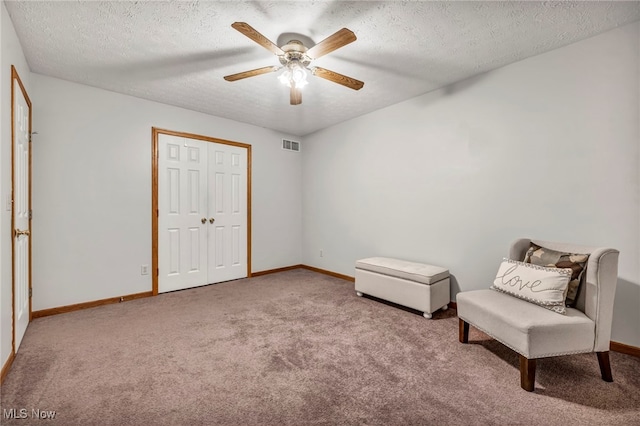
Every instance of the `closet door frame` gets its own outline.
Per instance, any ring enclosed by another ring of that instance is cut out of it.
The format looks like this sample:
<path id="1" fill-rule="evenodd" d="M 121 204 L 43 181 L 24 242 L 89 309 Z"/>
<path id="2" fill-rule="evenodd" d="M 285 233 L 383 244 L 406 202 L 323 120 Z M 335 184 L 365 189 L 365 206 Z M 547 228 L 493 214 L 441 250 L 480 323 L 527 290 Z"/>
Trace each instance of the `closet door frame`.
<path id="1" fill-rule="evenodd" d="M 151 271 L 152 279 L 152 292 L 154 296 L 158 294 L 159 268 L 158 247 L 158 220 L 159 212 L 158 199 L 159 181 L 158 177 L 159 165 L 159 147 L 158 138 L 160 134 L 199 140 L 243 148 L 247 150 L 247 222 L 246 226 L 247 232 L 247 277 L 251 277 L 251 237 L 252 233 L 251 226 L 251 180 L 252 164 L 251 145 L 243 143 L 231 141 L 200 135 L 163 129 L 152 127 L 152 210 L 151 214 L 152 218 L 152 267 Z"/>

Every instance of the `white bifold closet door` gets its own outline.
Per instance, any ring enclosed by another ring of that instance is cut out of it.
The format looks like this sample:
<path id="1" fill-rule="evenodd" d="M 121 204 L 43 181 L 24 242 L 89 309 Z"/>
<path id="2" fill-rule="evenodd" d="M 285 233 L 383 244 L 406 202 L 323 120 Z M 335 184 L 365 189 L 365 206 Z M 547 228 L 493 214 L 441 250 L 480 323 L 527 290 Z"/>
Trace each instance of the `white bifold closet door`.
<path id="1" fill-rule="evenodd" d="M 158 200 L 158 291 L 165 292 L 247 277 L 247 150 L 241 147 L 161 134 L 158 140 L 159 159 Z"/>

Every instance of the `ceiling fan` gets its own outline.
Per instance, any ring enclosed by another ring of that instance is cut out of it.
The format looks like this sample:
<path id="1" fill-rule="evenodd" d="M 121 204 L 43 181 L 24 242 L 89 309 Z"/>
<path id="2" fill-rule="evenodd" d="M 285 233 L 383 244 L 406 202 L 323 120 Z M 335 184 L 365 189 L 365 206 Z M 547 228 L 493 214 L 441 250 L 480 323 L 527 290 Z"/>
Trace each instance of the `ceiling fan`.
<path id="1" fill-rule="evenodd" d="M 277 56 L 282 66 L 269 66 L 230 75 L 223 77 L 227 81 L 235 81 L 276 71 L 285 68 L 284 72 L 279 76 L 279 80 L 284 84 L 290 87 L 290 105 L 298 105 L 302 103 L 302 97 L 301 88 L 307 84 L 306 77 L 308 70 L 311 74 L 358 91 L 364 86 L 363 82 L 321 67 L 308 67 L 311 62 L 356 40 L 355 34 L 350 30 L 343 28 L 309 49 L 297 40 L 291 40 L 283 46 L 279 47 L 249 25 L 243 22 L 235 22 L 230 26 L 273 53 Z"/>

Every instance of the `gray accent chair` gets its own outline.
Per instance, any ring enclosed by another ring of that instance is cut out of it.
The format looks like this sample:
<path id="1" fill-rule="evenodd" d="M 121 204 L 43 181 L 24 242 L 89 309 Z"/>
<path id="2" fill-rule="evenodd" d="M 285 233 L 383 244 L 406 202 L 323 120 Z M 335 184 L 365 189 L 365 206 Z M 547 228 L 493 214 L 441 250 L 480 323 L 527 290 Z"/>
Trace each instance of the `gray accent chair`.
<path id="1" fill-rule="evenodd" d="M 461 343 L 468 343 L 469 325 L 472 325 L 518 353 L 520 357 L 521 388 L 532 392 L 535 387 L 536 358 L 596 352 L 603 380 L 613 382 L 609 358 L 609 351 L 614 300 L 617 278 L 619 251 L 611 248 L 596 248 L 563 243 L 524 239 L 519 239 L 511 244 L 509 259 L 522 260 L 531 243 L 554 250 L 571 253 L 590 254 L 575 308 L 567 308 L 566 316 L 489 288 L 458 293 L 456 298 L 459 321 L 459 339 Z"/>

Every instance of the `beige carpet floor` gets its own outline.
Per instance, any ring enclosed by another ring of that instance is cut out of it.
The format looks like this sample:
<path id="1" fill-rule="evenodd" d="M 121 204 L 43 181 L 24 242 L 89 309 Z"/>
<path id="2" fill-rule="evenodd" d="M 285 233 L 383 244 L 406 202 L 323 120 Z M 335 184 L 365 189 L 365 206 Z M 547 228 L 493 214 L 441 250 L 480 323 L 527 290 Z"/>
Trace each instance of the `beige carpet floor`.
<path id="1" fill-rule="evenodd" d="M 612 352 L 613 384 L 601 380 L 595 354 L 579 355 L 539 360 L 535 393 L 524 392 L 519 386 L 518 355 L 472 328 L 469 345 L 458 343 L 458 322 L 452 310 L 436 313 L 433 320 L 425 320 L 420 314 L 369 298 L 358 298 L 353 291 L 353 283 L 301 269 L 178 292 L 34 320 L 29 327 L 12 367 L 1 388 L 2 416 L 12 409 L 27 410 L 27 419 L 2 419 L 2 425 L 54 424 L 65 425 L 328 425 L 336 424 L 365 425 L 640 425 L 640 359 Z M 32 418 L 33 410 L 56 411 L 55 419 L 45 421 Z"/>

